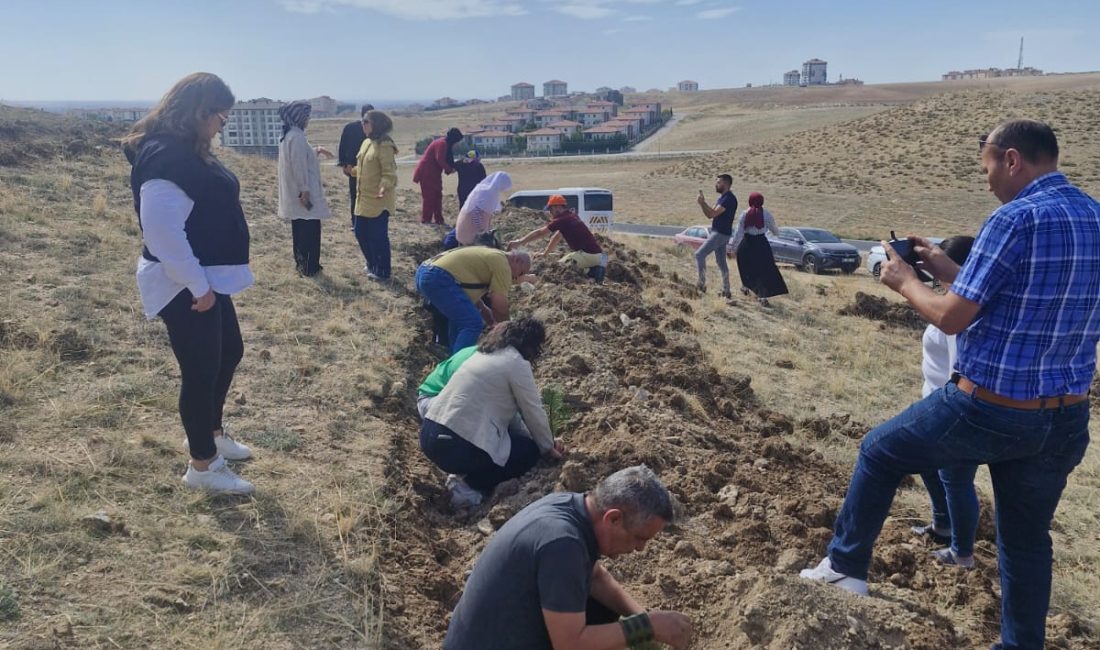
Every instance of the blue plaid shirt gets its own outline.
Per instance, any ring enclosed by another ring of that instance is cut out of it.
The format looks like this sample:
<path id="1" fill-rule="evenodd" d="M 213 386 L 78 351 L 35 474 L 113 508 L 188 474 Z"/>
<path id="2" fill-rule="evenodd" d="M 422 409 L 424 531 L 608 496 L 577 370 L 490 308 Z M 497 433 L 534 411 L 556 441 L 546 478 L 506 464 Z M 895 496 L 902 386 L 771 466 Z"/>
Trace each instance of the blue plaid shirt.
<path id="1" fill-rule="evenodd" d="M 1100 327 L 1100 203 L 1069 183 L 1061 172 L 1051 172 L 1031 182 L 1013 200 L 997 209 L 982 225 L 972 250 L 950 290 L 982 306 L 975 321 L 958 336 L 958 371 L 979 386 L 1017 400 L 1087 392 L 1095 369 Z"/>

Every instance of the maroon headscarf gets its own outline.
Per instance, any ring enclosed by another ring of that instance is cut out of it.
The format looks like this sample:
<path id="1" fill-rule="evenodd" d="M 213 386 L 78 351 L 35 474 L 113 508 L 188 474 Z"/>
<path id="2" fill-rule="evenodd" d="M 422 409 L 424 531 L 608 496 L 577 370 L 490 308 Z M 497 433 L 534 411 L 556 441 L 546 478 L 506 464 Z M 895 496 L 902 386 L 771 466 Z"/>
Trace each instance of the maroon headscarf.
<path id="1" fill-rule="evenodd" d="M 745 216 L 745 227 L 750 228 L 764 228 L 764 216 L 763 205 L 764 199 L 763 195 L 757 192 L 752 192 L 749 197 L 749 203 L 750 207 Z"/>

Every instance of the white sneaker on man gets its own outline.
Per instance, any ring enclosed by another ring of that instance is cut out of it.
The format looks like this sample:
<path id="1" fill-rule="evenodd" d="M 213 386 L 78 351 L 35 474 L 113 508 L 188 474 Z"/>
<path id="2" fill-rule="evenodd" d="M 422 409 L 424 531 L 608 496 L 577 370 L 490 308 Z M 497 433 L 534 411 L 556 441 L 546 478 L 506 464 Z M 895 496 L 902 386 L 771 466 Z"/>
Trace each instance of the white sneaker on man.
<path id="1" fill-rule="evenodd" d="M 484 498 L 482 493 L 472 488 L 458 475 L 451 474 L 447 476 L 445 484 L 451 495 L 451 505 L 456 509 L 471 507 L 480 505 Z"/>
<path id="2" fill-rule="evenodd" d="M 187 471 L 180 480 L 189 488 L 195 490 L 204 490 L 211 493 L 218 494 L 247 495 L 254 493 L 255 489 L 251 483 L 241 478 L 229 469 L 224 458 L 219 456 L 211 463 L 206 471 L 200 471 L 189 465 Z"/>
<path id="3" fill-rule="evenodd" d="M 229 433 L 228 426 L 223 428 L 223 434 L 215 437 L 215 444 L 218 453 L 223 459 L 237 461 L 250 459 L 252 455 L 251 449 L 247 446 L 236 441 Z M 189 442 L 185 437 L 184 442 L 185 451 L 190 451 Z"/>
<path id="4" fill-rule="evenodd" d="M 846 575 L 833 570 L 830 559 L 826 556 L 817 566 L 811 569 L 805 569 L 800 572 L 800 578 L 825 582 L 860 596 L 868 596 L 868 587 L 866 581 L 850 577 Z"/>

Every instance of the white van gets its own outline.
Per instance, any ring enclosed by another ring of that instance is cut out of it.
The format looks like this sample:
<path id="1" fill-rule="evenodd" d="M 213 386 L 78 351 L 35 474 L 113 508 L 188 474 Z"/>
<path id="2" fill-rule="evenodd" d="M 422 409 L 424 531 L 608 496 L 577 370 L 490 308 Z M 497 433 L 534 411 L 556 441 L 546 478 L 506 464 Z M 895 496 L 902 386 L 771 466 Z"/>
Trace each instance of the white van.
<path id="1" fill-rule="evenodd" d="M 508 198 L 509 205 L 543 211 L 551 195 L 560 194 L 565 198 L 569 207 L 575 210 L 580 218 L 591 230 L 610 232 L 613 226 L 613 199 L 611 191 L 603 188 L 575 187 L 550 190 L 529 190 L 516 192 Z"/>

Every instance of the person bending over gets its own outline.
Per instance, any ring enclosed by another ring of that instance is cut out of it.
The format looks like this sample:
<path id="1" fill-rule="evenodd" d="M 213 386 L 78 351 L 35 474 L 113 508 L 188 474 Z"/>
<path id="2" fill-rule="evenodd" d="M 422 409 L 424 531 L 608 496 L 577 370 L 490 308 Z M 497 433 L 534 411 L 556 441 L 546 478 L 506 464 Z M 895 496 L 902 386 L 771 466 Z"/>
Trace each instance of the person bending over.
<path id="1" fill-rule="evenodd" d="M 579 270 L 587 272 L 588 277 L 594 278 L 598 283 L 602 283 L 606 273 L 607 257 L 586 224 L 580 218 L 574 210 L 568 207 L 565 197 L 561 195 L 553 195 L 549 199 L 545 209 L 550 213 L 551 218 L 548 224 L 532 231 L 522 238 L 508 243 L 508 250 L 523 246 L 530 242 L 552 235 L 545 250 L 535 255 L 540 256 L 549 255 L 558 245 L 563 238 L 572 251 L 558 260 L 564 264 L 572 264 Z"/>

